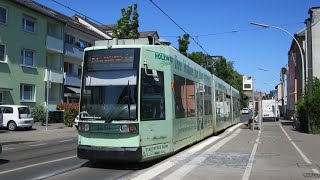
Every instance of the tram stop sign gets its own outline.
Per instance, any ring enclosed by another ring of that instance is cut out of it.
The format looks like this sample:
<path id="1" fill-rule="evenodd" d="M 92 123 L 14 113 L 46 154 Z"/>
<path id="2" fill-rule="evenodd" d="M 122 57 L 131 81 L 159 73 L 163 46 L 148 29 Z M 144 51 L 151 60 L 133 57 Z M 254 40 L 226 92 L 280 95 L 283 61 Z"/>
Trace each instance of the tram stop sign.
<path id="1" fill-rule="evenodd" d="M 247 90 L 248 91 L 252 91 L 252 82 L 253 78 L 252 77 L 244 76 L 243 77 L 243 90 L 246 91 Z"/>

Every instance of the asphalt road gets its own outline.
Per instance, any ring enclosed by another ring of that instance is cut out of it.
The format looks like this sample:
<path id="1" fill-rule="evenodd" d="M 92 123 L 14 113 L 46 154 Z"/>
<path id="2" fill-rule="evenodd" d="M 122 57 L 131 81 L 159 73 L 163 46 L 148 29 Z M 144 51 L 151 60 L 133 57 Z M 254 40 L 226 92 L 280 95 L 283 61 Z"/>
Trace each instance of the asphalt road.
<path id="1" fill-rule="evenodd" d="M 155 162 L 147 164 L 122 164 L 93 162 L 91 161 L 79 159 L 76 152 L 77 142 L 77 138 L 71 138 L 69 139 L 59 139 L 53 140 L 4 145 L 3 148 L 3 152 L 0 156 L 0 179 L 28 180 L 41 179 L 60 179 L 58 180 L 69 179 L 85 180 L 92 179 L 118 179 L 124 176 L 126 176 L 135 171 L 154 165 Z"/>
<path id="2" fill-rule="evenodd" d="M 77 158 L 76 154 L 77 138 L 71 139 L 60 139 L 48 141 L 34 142 L 19 144 L 12 144 L 3 146 L 3 152 L 0 156 L 0 179 L 13 179 L 17 180 L 36 179 L 40 179 L 74 169 L 80 168 L 86 161 Z"/>

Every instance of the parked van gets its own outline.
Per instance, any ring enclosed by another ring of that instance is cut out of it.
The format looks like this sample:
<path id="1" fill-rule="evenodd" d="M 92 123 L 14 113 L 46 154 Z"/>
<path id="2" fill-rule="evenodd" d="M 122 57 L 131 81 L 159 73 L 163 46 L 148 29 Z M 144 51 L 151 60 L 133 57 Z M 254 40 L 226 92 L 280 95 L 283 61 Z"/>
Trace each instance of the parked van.
<path id="1" fill-rule="evenodd" d="M 3 120 L 3 124 L 2 122 L 3 127 L 7 127 L 10 131 L 13 131 L 20 127 L 27 129 L 31 129 L 34 123 L 34 121 L 32 117 L 31 112 L 28 106 L 18 105 L 0 105 L 0 111 L 2 112 Z"/>
<path id="2" fill-rule="evenodd" d="M 279 120 L 279 116 L 280 116 L 278 107 L 277 102 L 276 100 L 272 99 L 270 100 L 262 100 L 262 117 L 265 118 L 271 118 L 275 120 Z"/>

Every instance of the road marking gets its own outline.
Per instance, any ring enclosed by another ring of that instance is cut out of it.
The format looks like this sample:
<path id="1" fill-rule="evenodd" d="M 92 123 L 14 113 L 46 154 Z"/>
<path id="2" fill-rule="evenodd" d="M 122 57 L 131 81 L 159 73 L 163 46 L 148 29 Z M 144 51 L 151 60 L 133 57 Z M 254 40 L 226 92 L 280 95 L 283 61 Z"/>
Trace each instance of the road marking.
<path id="1" fill-rule="evenodd" d="M 72 139 L 68 139 L 66 140 L 62 140 L 58 142 L 66 142 L 74 140 Z"/>
<path id="2" fill-rule="evenodd" d="M 145 172 L 133 178 L 132 180 L 151 179 L 155 177 L 163 172 L 176 165 L 176 162 L 175 161 L 171 161 L 171 159 L 175 159 L 182 160 L 186 159 L 192 155 L 193 154 L 199 151 L 205 147 L 220 139 L 220 136 L 214 136 L 210 138 L 193 147 L 185 152 L 183 152 L 176 156 L 177 157 L 170 158 L 165 162 L 159 165 L 152 167 Z M 241 123 L 237 124 L 230 128 L 234 128 L 233 129 L 237 128 L 243 124 Z M 227 132 L 225 135 L 225 136 L 232 132 L 227 130 Z"/>
<path id="3" fill-rule="evenodd" d="M 37 166 L 51 163 L 65 160 L 77 157 L 78 156 L 72 156 L 68 157 L 55 160 L 44 162 L 30 165 L 18 168 L 5 171 L 0 172 L 0 175 L 3 174 L 16 171 L 24 169 L 33 167 Z"/>
<path id="4" fill-rule="evenodd" d="M 249 159 L 246 169 L 243 175 L 242 180 L 248 180 L 250 176 L 254 161 L 255 154 L 257 149 L 261 133 L 261 130 L 259 130 L 258 136 L 255 143 Z"/>
<path id="5" fill-rule="evenodd" d="M 283 125 L 279 125 L 282 130 L 287 137 L 291 143 L 299 153 L 306 163 L 310 165 L 312 164 L 311 162 L 307 157 L 302 151 L 293 141 L 287 133 L 282 126 Z M 312 169 L 312 170 L 314 173 L 318 173 L 320 172 L 316 169 Z"/>
<path id="6" fill-rule="evenodd" d="M 28 145 L 32 147 L 45 145 L 48 143 L 43 143 L 41 144 L 40 144 Z"/>
<path id="7" fill-rule="evenodd" d="M 15 149 L 15 148 L 4 147 L 2 150 L 5 151 Z"/>
<path id="8" fill-rule="evenodd" d="M 206 154 L 211 154 L 214 152 L 215 152 L 232 139 L 240 133 L 241 129 L 237 129 L 234 133 L 218 142 L 218 143 L 214 145 L 207 150 L 196 157 L 192 160 L 164 178 L 162 179 L 166 180 L 177 179 L 181 179 L 185 176 L 195 168 L 199 166 L 199 164 L 206 160 L 207 158 Z"/>
<path id="9" fill-rule="evenodd" d="M 172 161 L 169 160 L 157 166 L 153 167 L 147 171 L 132 179 L 133 180 L 147 179 L 151 179 L 155 177 L 161 173 L 176 165 L 176 162 Z M 208 145 L 214 142 L 220 138 L 219 136 L 215 136 L 211 138 L 192 148 L 185 152 L 180 154 L 176 157 L 174 158 L 181 160 L 188 158 L 190 155 L 195 153 L 202 149 Z"/>

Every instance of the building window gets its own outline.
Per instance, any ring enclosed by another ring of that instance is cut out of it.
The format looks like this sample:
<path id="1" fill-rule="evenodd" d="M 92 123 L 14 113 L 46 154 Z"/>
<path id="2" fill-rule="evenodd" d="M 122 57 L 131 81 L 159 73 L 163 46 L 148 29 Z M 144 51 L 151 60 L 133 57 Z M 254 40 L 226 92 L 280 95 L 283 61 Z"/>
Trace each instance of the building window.
<path id="1" fill-rule="evenodd" d="M 92 44 L 80 39 L 79 42 L 79 47 L 83 49 L 87 47 L 93 46 L 92 45 Z"/>
<path id="2" fill-rule="evenodd" d="M 4 104 L 3 103 L 3 94 L 4 93 L 0 92 L 0 105 Z"/>
<path id="3" fill-rule="evenodd" d="M 65 35 L 65 43 L 74 44 L 74 42 L 75 38 L 73 36 L 66 34 Z"/>
<path id="4" fill-rule="evenodd" d="M 7 9 L 3 7 L 0 7 L 0 23 L 5 24 L 7 23 Z"/>
<path id="5" fill-rule="evenodd" d="M 22 20 L 23 25 L 23 29 L 28 32 L 35 32 L 36 28 L 36 22 L 34 18 L 28 16 L 24 16 L 26 17 L 23 17 L 23 22 Z"/>
<path id="6" fill-rule="evenodd" d="M 69 62 L 64 62 L 64 72 L 75 75 L 77 75 L 77 72 L 74 70 L 77 70 L 77 68 L 75 68 L 75 64 L 67 63 Z"/>
<path id="7" fill-rule="evenodd" d="M 30 66 L 34 66 L 35 64 L 35 52 L 30 50 L 24 49 L 21 52 L 21 64 L 23 65 Z"/>
<path id="8" fill-rule="evenodd" d="M 34 101 L 35 90 L 35 86 L 34 85 L 22 84 L 20 86 L 20 99 L 23 101 Z"/>
<path id="9" fill-rule="evenodd" d="M 144 73 L 146 69 L 141 69 L 141 101 L 141 120 L 164 120 L 165 118 L 165 104 L 164 83 L 164 76 L 163 72 L 159 71 L 157 71 L 158 75 L 158 80 L 156 81 L 153 76 L 149 76 Z"/>
<path id="10" fill-rule="evenodd" d="M 6 61 L 5 57 L 6 59 L 6 51 L 5 46 L 0 44 L 0 62 L 4 62 Z"/>

